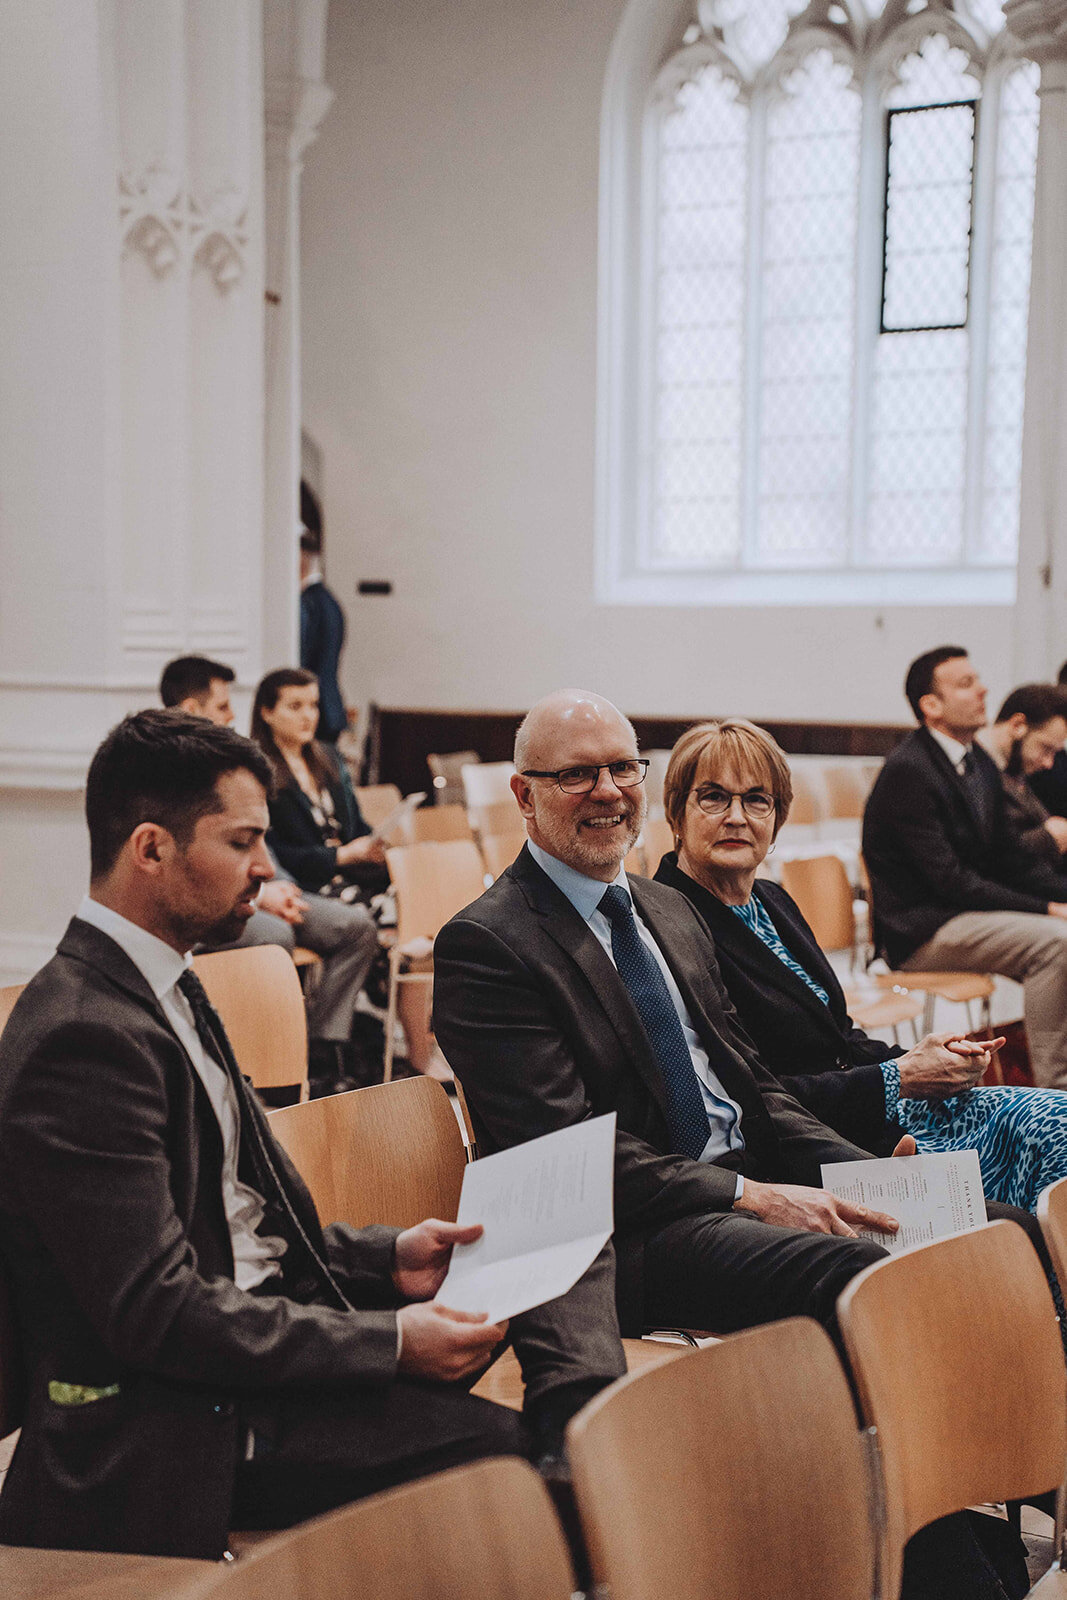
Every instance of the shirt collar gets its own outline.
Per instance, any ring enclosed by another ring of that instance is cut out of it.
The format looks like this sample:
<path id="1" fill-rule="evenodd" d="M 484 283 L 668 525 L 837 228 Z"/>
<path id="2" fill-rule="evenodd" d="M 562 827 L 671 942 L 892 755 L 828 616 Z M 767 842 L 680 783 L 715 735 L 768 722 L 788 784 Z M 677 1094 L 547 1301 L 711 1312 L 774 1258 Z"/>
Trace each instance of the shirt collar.
<path id="1" fill-rule="evenodd" d="M 588 922 L 598 909 L 600 901 L 610 885 L 582 874 L 559 859 L 551 855 L 532 841 L 528 839 L 527 846 L 535 861 L 570 902 L 581 917 Z M 624 868 L 620 865 L 618 875 L 614 883 L 623 888 L 632 903 L 632 896 Z"/>
<path id="2" fill-rule="evenodd" d="M 963 744 L 954 738 L 930 727 L 928 731 L 933 738 L 945 752 L 953 766 L 957 769 L 972 746 Z"/>
<path id="3" fill-rule="evenodd" d="M 169 945 L 145 929 L 86 895 L 75 913 L 79 919 L 89 923 L 117 943 L 141 973 L 157 998 L 161 1000 L 173 987 L 184 971 L 191 966 L 191 955 L 182 956 Z"/>

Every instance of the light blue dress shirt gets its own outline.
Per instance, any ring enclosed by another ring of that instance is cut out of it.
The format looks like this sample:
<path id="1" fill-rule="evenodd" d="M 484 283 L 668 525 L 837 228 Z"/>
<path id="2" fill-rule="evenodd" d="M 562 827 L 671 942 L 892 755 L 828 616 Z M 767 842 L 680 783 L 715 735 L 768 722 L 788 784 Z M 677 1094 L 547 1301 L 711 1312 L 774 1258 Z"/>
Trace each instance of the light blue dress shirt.
<path id="1" fill-rule="evenodd" d="M 742 1110 L 727 1094 L 712 1067 L 696 1032 L 672 973 L 652 935 L 634 906 L 636 927 L 643 943 L 654 957 L 663 975 L 679 1018 L 700 1087 L 708 1117 L 709 1139 L 699 1158 L 703 1162 L 710 1162 L 729 1150 L 742 1150 L 745 1144 L 740 1124 Z M 597 907 L 609 884 L 579 873 L 532 842 L 528 841 L 529 853 L 587 924 L 614 966 L 611 942 L 611 922 Z M 633 900 L 625 871 L 621 867 L 615 882 Z"/>

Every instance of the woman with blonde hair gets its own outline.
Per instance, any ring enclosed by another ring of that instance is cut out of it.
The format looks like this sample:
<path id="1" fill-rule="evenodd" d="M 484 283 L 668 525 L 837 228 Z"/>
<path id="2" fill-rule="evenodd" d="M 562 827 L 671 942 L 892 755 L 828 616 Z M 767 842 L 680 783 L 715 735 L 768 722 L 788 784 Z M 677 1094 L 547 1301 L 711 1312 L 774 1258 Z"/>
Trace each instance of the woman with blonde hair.
<path id="1" fill-rule="evenodd" d="M 977 1150 L 987 1197 L 1032 1210 L 1042 1187 L 1067 1173 L 1067 1095 L 1057 1090 L 974 1086 L 989 1060 L 982 1047 L 953 1034 L 929 1035 L 907 1053 L 869 1037 L 850 1020 L 841 986 L 795 902 L 779 885 L 756 876 L 789 812 L 793 789 L 786 755 L 766 731 L 741 718 L 729 718 L 689 728 L 673 749 L 665 778 L 664 805 L 677 847 L 661 861 L 655 879 L 684 892 L 711 927 L 721 975 L 740 1022 L 767 1067 L 820 1119 L 862 1147 L 888 1155 L 904 1133 L 914 1136 L 919 1151 Z"/>

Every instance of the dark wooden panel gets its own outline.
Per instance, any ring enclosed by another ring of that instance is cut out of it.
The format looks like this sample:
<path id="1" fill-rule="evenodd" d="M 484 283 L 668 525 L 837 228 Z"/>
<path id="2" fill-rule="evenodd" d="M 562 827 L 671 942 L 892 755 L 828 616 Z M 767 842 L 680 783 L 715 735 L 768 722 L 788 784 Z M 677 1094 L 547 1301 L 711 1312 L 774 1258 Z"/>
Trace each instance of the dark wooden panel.
<path id="1" fill-rule="evenodd" d="M 474 749 L 483 761 L 510 760 L 515 732 L 523 712 L 442 711 L 411 708 L 373 708 L 370 730 L 371 749 L 377 758 L 377 770 L 369 773 L 368 781 L 396 783 L 404 793 L 430 788 L 430 775 L 425 760 L 427 753 L 444 754 L 459 750 Z M 909 730 L 907 726 L 874 724 L 842 724 L 767 720 L 761 722 L 788 754 L 843 755 L 879 757 L 889 753 Z M 679 736 L 698 719 L 634 716 L 633 720 L 641 748 L 671 748 Z"/>

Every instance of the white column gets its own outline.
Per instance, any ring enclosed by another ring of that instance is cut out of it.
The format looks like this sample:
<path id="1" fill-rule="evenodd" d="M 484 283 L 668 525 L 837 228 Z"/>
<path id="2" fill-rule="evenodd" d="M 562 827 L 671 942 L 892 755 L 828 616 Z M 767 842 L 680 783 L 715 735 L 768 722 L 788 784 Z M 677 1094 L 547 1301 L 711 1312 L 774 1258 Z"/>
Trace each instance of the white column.
<path id="1" fill-rule="evenodd" d="M 1014 682 L 1048 679 L 1067 657 L 1067 326 L 1064 267 L 1067 256 L 1067 0 L 1008 0 L 1005 10 L 1008 26 L 1041 69 L 1040 118 L 1023 439 L 1020 541 L 1013 658 Z"/>
<path id="2" fill-rule="evenodd" d="M 261 673 L 263 592 L 263 0 L 0 0 L 0 532 L 0 981 L 27 974 L 46 954 L 84 887 L 86 853 L 80 796 L 89 755 L 105 731 L 124 711 L 154 702 L 160 668 L 177 651 L 200 650 L 232 662 L 246 686 Z"/>
<path id="3" fill-rule="evenodd" d="M 297 536 L 300 466 L 301 373 L 300 368 L 299 236 L 300 183 L 304 152 L 312 142 L 334 95 L 323 81 L 327 0 L 265 0 L 265 130 L 266 374 L 263 640 L 265 660 L 270 666 L 298 661 L 298 565 Z"/>

